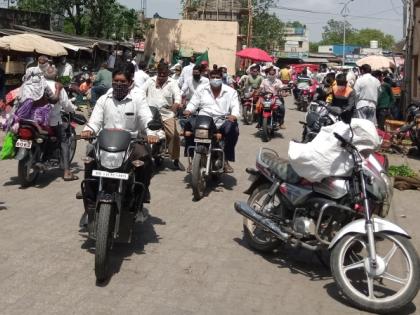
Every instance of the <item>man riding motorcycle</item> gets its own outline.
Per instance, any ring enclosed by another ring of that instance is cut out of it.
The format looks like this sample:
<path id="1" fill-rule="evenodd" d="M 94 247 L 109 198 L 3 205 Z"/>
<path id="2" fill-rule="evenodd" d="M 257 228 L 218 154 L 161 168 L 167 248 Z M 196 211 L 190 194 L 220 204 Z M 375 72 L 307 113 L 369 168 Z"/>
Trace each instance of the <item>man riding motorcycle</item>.
<path id="1" fill-rule="evenodd" d="M 180 155 L 180 138 L 176 122 L 175 113 L 181 106 L 181 92 L 177 82 L 171 78 L 169 78 L 169 69 L 167 64 L 159 64 L 157 70 L 157 76 L 149 79 L 145 84 L 144 89 L 148 105 L 153 106 L 158 108 L 162 117 L 165 132 L 168 143 L 168 150 L 175 167 L 178 168 L 180 167 L 179 159 Z"/>
<path id="2" fill-rule="evenodd" d="M 183 114 L 188 117 L 200 110 L 199 115 L 208 116 L 215 118 L 222 116 L 226 116 L 227 120 L 223 121 L 214 119 L 216 125 L 223 137 L 225 145 L 224 150 L 226 162 L 224 167 L 225 173 L 232 173 L 234 169 L 230 166 L 229 161 L 235 162 L 235 147 L 237 143 L 239 135 L 239 129 L 237 121 L 240 114 L 240 107 L 237 92 L 232 88 L 224 84 L 222 78 L 222 72 L 219 70 L 214 70 L 209 73 L 210 79 L 210 85 L 201 87 L 194 95 L 188 104 Z M 196 123 L 194 119 L 190 119 L 185 128 L 186 148 L 193 146 L 194 142 L 192 132 Z M 189 165 L 188 170 L 191 171 L 191 165 Z"/>
<path id="3" fill-rule="evenodd" d="M 273 67 L 266 70 L 268 76 L 262 82 L 260 88 L 260 94 L 263 95 L 267 93 L 273 94 L 273 96 L 277 96 L 276 105 L 278 105 L 277 116 L 277 120 L 280 128 L 284 129 L 285 107 L 281 91 L 282 91 L 284 85 L 281 80 L 276 77 L 276 71 Z M 262 124 L 261 115 L 257 127 L 259 128 Z"/>
<path id="4" fill-rule="evenodd" d="M 101 129 L 123 129 L 131 132 L 133 138 L 146 134 L 148 143 L 151 144 L 157 143 L 158 139 L 151 130 L 147 128 L 148 124 L 152 121 L 152 114 L 147 104 L 144 92 L 140 89 L 134 87 L 133 81 L 135 69 L 133 64 L 128 62 L 123 64 L 114 70 L 112 76 L 112 88 L 101 97 L 98 100 L 90 118 L 88 125 L 81 134 L 81 138 L 88 139 L 92 137 L 93 133 L 97 134 Z M 134 160 L 142 160 L 145 166 L 136 169 L 136 180 L 144 184 L 146 188 L 146 194 L 144 203 L 150 203 L 150 196 L 149 187 L 153 170 L 152 160 L 149 153 L 149 148 L 142 144 L 136 143 L 129 159 Z M 85 178 L 91 177 L 95 165 L 92 163 L 85 165 Z M 92 144 L 87 146 L 87 155 L 92 157 L 94 153 Z M 81 225 L 86 224 L 86 212 L 81 220 Z M 78 198 L 83 197 L 78 194 Z"/>

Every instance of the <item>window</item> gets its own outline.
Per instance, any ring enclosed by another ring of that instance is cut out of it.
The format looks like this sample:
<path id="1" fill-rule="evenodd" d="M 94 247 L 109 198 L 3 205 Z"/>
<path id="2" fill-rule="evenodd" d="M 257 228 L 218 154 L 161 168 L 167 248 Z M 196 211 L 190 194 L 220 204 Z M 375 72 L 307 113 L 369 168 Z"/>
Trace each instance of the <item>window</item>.
<path id="1" fill-rule="evenodd" d="M 299 44 L 299 48 L 302 48 L 303 46 L 303 41 L 299 41 L 298 44 Z"/>

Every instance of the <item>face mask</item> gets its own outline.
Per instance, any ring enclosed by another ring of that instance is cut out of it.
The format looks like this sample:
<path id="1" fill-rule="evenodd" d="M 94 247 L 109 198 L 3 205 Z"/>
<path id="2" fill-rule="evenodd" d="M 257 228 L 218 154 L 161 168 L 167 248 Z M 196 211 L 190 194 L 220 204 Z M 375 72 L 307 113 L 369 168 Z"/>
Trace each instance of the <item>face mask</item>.
<path id="1" fill-rule="evenodd" d="M 223 73 L 223 78 L 226 79 L 227 77 L 227 73 Z"/>
<path id="2" fill-rule="evenodd" d="M 193 75 L 193 77 L 195 81 L 199 81 L 201 79 L 201 75 L 200 74 L 198 75 Z"/>
<path id="3" fill-rule="evenodd" d="M 47 63 L 42 64 L 38 63 L 38 66 L 42 72 L 46 72 L 47 68 L 48 70 L 49 64 Z"/>
<path id="4" fill-rule="evenodd" d="M 275 81 L 276 77 L 275 75 L 268 75 L 268 79 L 271 81 Z"/>
<path id="5" fill-rule="evenodd" d="M 130 85 L 128 84 L 120 84 L 114 83 L 112 84 L 113 92 L 113 97 L 119 101 L 123 100 L 128 94 L 130 89 Z"/>
<path id="6" fill-rule="evenodd" d="M 213 87 L 217 88 L 221 86 L 223 83 L 222 79 L 211 79 L 210 81 L 210 85 Z"/>

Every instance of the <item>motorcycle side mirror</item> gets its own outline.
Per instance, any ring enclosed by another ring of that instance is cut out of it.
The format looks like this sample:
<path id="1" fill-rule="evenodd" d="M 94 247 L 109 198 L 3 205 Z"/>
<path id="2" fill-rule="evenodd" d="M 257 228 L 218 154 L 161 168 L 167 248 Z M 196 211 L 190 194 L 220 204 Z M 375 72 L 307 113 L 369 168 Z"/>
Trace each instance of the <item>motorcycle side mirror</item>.
<path id="1" fill-rule="evenodd" d="M 162 129 L 163 127 L 162 123 L 159 121 L 157 121 L 153 120 L 149 122 L 147 127 L 149 127 L 147 128 L 153 131 L 156 131 Z"/>

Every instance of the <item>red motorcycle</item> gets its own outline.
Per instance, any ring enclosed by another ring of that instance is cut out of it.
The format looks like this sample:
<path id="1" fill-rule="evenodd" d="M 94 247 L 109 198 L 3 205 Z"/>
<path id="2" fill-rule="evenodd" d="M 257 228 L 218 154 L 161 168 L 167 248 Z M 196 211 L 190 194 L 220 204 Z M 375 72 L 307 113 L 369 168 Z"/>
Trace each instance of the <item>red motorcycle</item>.
<path id="1" fill-rule="evenodd" d="M 258 96 L 255 95 L 255 90 L 250 90 L 252 91 L 246 92 L 244 93 L 241 102 L 242 100 L 242 110 L 243 120 L 245 125 L 249 125 L 253 123 L 255 120 L 256 104 L 258 100 Z"/>
<path id="2" fill-rule="evenodd" d="M 279 129 L 279 126 L 283 123 L 284 115 L 284 102 L 283 98 L 272 94 L 273 93 L 266 93 L 260 97 L 258 103 L 257 110 L 259 117 L 259 123 L 262 133 L 262 138 L 263 142 L 267 142 L 274 136 L 274 132 Z"/>

